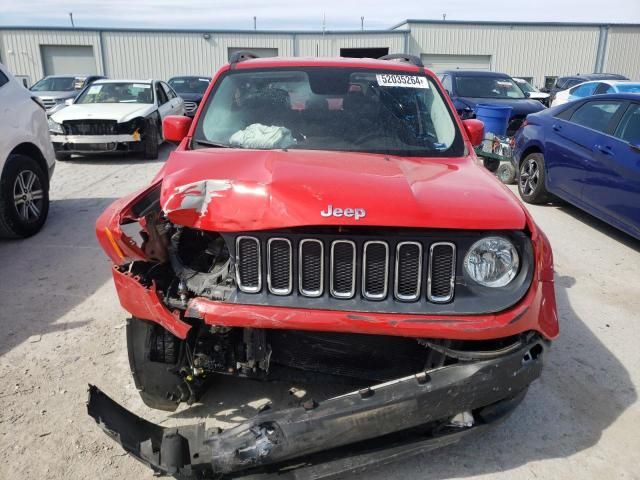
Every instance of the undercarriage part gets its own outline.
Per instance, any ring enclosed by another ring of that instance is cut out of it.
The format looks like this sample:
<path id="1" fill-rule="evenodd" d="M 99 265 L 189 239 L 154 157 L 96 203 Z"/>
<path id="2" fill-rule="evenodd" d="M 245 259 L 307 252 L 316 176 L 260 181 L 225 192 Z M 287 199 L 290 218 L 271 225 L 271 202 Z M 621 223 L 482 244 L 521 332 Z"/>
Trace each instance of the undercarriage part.
<path id="1" fill-rule="evenodd" d="M 403 440 L 415 441 L 415 434 L 438 436 L 451 434 L 451 427 L 445 426 L 461 412 L 472 412 L 475 426 L 456 425 L 452 432 L 470 431 L 510 411 L 522 397 L 529 384 L 540 376 L 545 343 L 536 336 L 518 350 L 493 359 L 459 363 L 376 385 L 326 400 L 307 409 L 300 407 L 276 411 L 268 410 L 241 424 L 222 432 L 217 429 L 206 430 L 204 423 L 176 428 L 165 428 L 151 424 L 129 412 L 94 387 L 90 387 L 88 411 L 105 432 L 121 443 L 126 450 L 158 472 L 188 478 L 264 470 L 276 470 L 293 466 L 308 467 L 314 456 L 329 452 L 337 455 L 363 447 L 368 441 L 384 440 L 386 447 Z"/>

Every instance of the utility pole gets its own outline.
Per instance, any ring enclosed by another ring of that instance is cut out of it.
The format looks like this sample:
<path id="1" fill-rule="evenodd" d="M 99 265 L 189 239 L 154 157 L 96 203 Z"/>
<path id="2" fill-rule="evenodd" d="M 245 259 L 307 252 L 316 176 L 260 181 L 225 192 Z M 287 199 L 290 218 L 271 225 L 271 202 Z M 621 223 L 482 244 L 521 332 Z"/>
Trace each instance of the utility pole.
<path id="1" fill-rule="evenodd" d="M 364 16 L 361 16 L 361 30 L 364 31 Z"/>
<path id="2" fill-rule="evenodd" d="M 446 13 L 443 13 L 443 21 L 446 21 Z"/>
<path id="3" fill-rule="evenodd" d="M 253 16 L 254 31 L 257 30 L 257 17 L 255 16 Z"/>
<path id="4" fill-rule="evenodd" d="M 69 15 L 72 28 L 75 28 L 73 17 L 73 13 L 71 12 L 69 12 Z"/>

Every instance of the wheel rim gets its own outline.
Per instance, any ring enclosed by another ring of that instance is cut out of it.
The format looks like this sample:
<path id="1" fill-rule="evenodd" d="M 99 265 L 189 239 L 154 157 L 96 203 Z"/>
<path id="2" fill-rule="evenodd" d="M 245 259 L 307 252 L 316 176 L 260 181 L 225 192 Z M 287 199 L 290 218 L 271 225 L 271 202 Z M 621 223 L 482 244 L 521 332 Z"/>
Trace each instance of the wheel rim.
<path id="1" fill-rule="evenodd" d="M 538 163 L 535 159 L 528 159 L 521 169 L 519 183 L 520 190 L 523 195 L 530 195 L 534 193 L 538 186 L 540 175 L 540 171 Z"/>
<path id="2" fill-rule="evenodd" d="M 498 175 L 501 181 L 505 182 L 509 177 L 509 171 L 505 168 L 503 168 L 498 171 Z"/>
<path id="3" fill-rule="evenodd" d="M 41 183 L 36 173 L 30 170 L 23 170 L 18 174 L 14 183 L 13 191 L 14 197 L 14 204 L 20 219 L 28 223 L 34 222 L 38 220 L 42 214 L 44 202 L 44 191 Z"/>

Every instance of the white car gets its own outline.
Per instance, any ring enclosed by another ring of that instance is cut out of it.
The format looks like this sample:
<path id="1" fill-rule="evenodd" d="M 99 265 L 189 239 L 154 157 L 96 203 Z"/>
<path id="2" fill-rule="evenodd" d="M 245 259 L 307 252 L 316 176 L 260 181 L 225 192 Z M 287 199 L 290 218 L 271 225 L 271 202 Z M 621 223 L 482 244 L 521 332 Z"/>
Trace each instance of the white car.
<path id="1" fill-rule="evenodd" d="M 39 99 L 33 98 L 31 93 L 0 64 L 0 228 L 0 237 L 9 238 L 28 237 L 38 232 L 44 224 L 49 211 L 49 187 L 55 164 L 54 152 L 49 137 L 45 109 Z"/>
<path id="2" fill-rule="evenodd" d="M 590 81 L 579 84 L 569 89 L 557 92 L 554 100 L 552 106 L 560 105 L 589 96 L 602 94 L 615 93 L 640 93 L 640 82 L 624 80 L 599 80 L 595 81 Z"/>
<path id="3" fill-rule="evenodd" d="M 158 155 L 158 147 L 164 140 L 162 134 L 162 120 L 169 115 L 185 115 L 184 102 L 171 87 L 164 82 L 156 80 L 99 80 L 84 89 L 71 105 L 51 115 L 49 119 L 49 128 L 57 160 L 67 160 L 73 154 L 86 154 L 106 152 L 119 152 L 135 151 L 140 152 L 148 159 L 156 159 Z"/>
<path id="4" fill-rule="evenodd" d="M 542 92 L 537 89 L 524 79 L 520 78 L 512 78 L 525 94 L 528 98 L 538 100 L 546 105 L 548 99 L 550 95 L 549 93 Z"/>

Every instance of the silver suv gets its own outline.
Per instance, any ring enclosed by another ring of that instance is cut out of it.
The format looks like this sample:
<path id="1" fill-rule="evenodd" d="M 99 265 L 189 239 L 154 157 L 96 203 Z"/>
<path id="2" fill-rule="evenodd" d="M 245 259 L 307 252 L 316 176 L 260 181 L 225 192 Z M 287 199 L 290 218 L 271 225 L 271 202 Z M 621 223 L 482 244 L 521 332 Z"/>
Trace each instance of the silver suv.
<path id="1" fill-rule="evenodd" d="M 40 100 L 45 107 L 48 115 L 65 107 L 68 100 L 73 100 L 84 88 L 97 80 L 107 78 L 103 76 L 95 75 L 88 76 L 84 75 L 59 75 L 57 76 L 47 76 L 35 83 L 30 89 Z"/>

